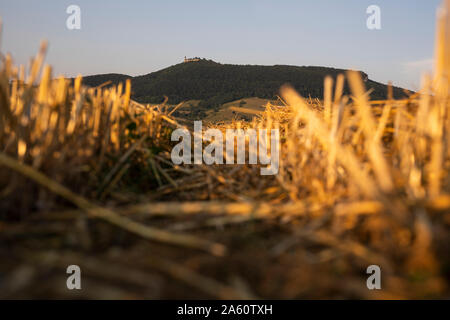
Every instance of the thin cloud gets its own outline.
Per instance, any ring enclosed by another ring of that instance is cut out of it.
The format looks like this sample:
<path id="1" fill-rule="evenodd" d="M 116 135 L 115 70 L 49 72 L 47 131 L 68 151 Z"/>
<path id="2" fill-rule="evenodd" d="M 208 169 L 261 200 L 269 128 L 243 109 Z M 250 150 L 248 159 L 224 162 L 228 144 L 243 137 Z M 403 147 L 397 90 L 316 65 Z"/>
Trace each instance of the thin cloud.
<path id="1" fill-rule="evenodd" d="M 433 65 L 433 61 L 435 61 L 431 58 L 427 59 L 425 59 L 413 61 L 405 62 L 404 65 L 405 67 L 410 68 L 414 68 L 425 69 L 429 68 L 431 69 Z"/>
<path id="2" fill-rule="evenodd" d="M 432 72 L 433 68 L 434 61 L 431 57 L 427 59 L 424 59 L 409 61 L 402 63 L 403 68 L 402 73 L 405 80 L 404 86 L 415 91 L 419 90 L 420 88 L 421 79 L 424 74 L 428 74 Z"/>

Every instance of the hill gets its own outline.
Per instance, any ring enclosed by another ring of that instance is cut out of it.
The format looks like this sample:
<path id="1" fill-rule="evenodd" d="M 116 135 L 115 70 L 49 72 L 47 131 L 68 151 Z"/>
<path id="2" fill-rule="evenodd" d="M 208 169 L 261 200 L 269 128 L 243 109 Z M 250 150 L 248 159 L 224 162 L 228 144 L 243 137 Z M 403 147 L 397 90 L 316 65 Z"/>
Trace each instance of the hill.
<path id="1" fill-rule="evenodd" d="M 114 84 L 132 78 L 133 98 L 138 101 L 145 103 L 161 103 L 166 95 L 172 104 L 190 100 L 201 100 L 199 106 L 203 108 L 216 108 L 224 103 L 248 97 L 256 97 L 266 99 L 272 99 L 277 97 L 280 88 L 283 84 L 290 83 L 304 97 L 323 98 L 323 78 L 328 75 L 334 78 L 347 70 L 323 67 L 305 66 L 273 65 L 275 66 L 221 64 L 210 60 L 203 59 L 197 62 L 182 63 L 145 75 L 134 77 L 117 74 L 109 74 L 84 77 L 84 84 L 91 86 L 96 86 L 109 80 Z M 370 80 L 366 73 L 360 72 L 366 81 L 366 87 L 372 90 L 371 99 L 385 99 L 387 94 L 387 86 L 383 84 Z M 394 88 L 394 96 L 398 98 L 404 95 L 402 88 Z M 344 92 L 349 94 L 349 89 L 346 84 Z"/>
<path id="2" fill-rule="evenodd" d="M 104 74 L 88 76 L 83 78 L 83 83 L 89 86 L 94 87 L 98 86 L 110 81 L 110 85 L 116 85 L 120 83 L 120 82 L 124 82 L 128 79 L 132 78 L 131 76 L 113 73 L 108 73 L 110 74 Z"/>

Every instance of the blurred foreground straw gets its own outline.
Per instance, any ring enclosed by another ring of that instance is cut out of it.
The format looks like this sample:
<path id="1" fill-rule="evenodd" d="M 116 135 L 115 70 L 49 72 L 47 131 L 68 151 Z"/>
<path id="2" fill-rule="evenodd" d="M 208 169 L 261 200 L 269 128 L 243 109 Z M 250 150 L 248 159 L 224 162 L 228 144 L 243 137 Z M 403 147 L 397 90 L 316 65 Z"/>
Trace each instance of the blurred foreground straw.
<path id="1" fill-rule="evenodd" d="M 0 164 L 5 166 L 23 175 L 32 180 L 56 194 L 66 199 L 85 211 L 91 216 L 101 219 L 114 225 L 146 239 L 168 244 L 180 246 L 195 249 L 199 249 L 207 251 L 214 255 L 221 256 L 225 254 L 226 249 L 223 245 L 205 240 L 189 235 L 176 234 L 143 225 L 121 216 L 112 211 L 93 204 L 84 198 L 72 192 L 55 181 L 50 179 L 44 175 L 29 166 L 22 164 L 16 160 L 0 152 Z"/>

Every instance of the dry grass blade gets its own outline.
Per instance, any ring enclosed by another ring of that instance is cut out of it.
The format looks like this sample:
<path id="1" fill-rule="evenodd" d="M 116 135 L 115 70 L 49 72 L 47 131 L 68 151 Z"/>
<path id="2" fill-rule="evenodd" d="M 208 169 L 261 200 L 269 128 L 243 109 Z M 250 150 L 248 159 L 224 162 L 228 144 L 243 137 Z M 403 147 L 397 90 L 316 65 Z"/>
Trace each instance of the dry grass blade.
<path id="1" fill-rule="evenodd" d="M 224 255 L 226 250 L 223 245 L 215 243 L 192 236 L 172 233 L 143 225 L 121 216 L 110 210 L 96 206 L 80 196 L 75 194 L 55 181 L 50 179 L 44 175 L 30 167 L 19 162 L 1 153 L 0 154 L 0 164 L 5 166 L 23 175 L 48 189 L 54 193 L 66 199 L 93 216 L 101 219 L 130 232 L 149 240 L 195 249 L 203 250 L 215 255 L 220 256 Z"/>
<path id="2" fill-rule="evenodd" d="M 131 267 L 119 259 L 106 257 L 106 260 L 92 257 L 88 257 L 82 256 L 74 252 L 67 252 L 61 255 L 56 255 L 53 253 L 26 253 L 25 259 L 32 262 L 36 265 L 40 265 L 50 267 L 65 268 L 69 265 L 75 264 L 81 266 L 83 270 L 84 277 L 94 276 L 115 282 L 120 282 L 136 286 L 151 287 L 154 282 L 154 278 L 147 272 Z M 219 299 L 255 299 L 255 297 L 249 295 L 243 291 L 197 273 L 173 262 L 153 255 L 142 259 L 146 269 L 155 270 L 191 287 L 207 294 L 212 297 Z"/>
<path id="3" fill-rule="evenodd" d="M 119 160 L 116 164 L 106 176 L 100 188 L 100 192 L 107 188 L 109 184 L 113 178 L 125 163 L 127 160 L 132 154 L 142 143 L 146 138 L 147 140 L 147 135 L 145 135 L 142 137 L 130 147 L 127 151 Z"/>
<path id="4" fill-rule="evenodd" d="M 289 87 L 286 86 L 281 89 L 282 96 L 293 109 L 297 113 L 298 121 L 301 119 L 311 124 L 313 128 L 312 132 L 314 135 L 320 142 L 324 148 L 329 148 L 329 132 L 326 127 L 314 111 L 310 109 L 296 91 Z M 342 165 L 346 168 L 351 176 L 354 183 L 358 185 L 364 194 L 369 197 L 375 197 L 379 194 L 378 189 L 371 179 L 361 168 L 362 167 L 359 161 L 352 151 L 351 149 L 342 146 L 336 142 L 335 146 L 337 154 L 337 158 Z"/>
<path id="5" fill-rule="evenodd" d="M 348 76 L 353 93 L 354 93 L 357 105 L 357 110 L 361 118 L 361 126 L 363 129 L 366 139 L 368 153 L 372 163 L 379 185 L 384 192 L 389 192 L 393 191 L 393 183 L 390 173 L 389 175 L 390 170 L 383 155 L 381 147 L 375 135 L 376 131 L 375 122 L 369 105 L 360 74 L 354 71 L 348 72 Z"/>

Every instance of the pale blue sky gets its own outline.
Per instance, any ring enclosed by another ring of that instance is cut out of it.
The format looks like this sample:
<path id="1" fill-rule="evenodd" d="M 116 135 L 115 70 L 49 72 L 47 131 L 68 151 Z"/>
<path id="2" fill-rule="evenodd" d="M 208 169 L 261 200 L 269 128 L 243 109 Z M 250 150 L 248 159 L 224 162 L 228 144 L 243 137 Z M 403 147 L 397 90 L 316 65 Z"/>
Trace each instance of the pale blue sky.
<path id="1" fill-rule="evenodd" d="M 2 52 L 11 52 L 16 62 L 26 64 L 36 51 L 42 38 L 48 39 L 50 44 L 47 62 L 54 66 L 57 74 L 72 76 L 80 73 L 84 75 L 113 72 L 134 75 L 145 74 L 181 62 L 184 56 L 200 56 L 223 63 L 272 65 L 277 64 L 329 66 L 340 68 L 354 68 L 366 71 L 371 79 L 383 82 L 391 80 L 397 85 L 416 90 L 420 82 L 420 73 L 431 68 L 434 44 L 435 13 L 440 0 L 319 0 L 272 1 L 262 0 L 193 0 L 187 1 L 119 0 L 0 0 L 0 13 L 4 27 L 1 45 Z M 66 27 L 66 9 L 71 3 L 81 7 L 82 30 L 69 31 Z M 366 8 L 373 3 L 381 8 L 382 30 L 371 31 L 366 28 Z"/>

